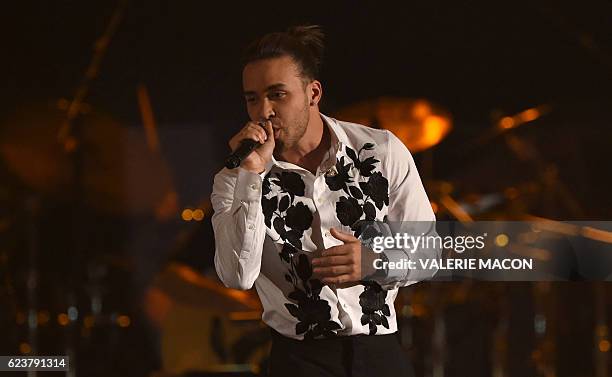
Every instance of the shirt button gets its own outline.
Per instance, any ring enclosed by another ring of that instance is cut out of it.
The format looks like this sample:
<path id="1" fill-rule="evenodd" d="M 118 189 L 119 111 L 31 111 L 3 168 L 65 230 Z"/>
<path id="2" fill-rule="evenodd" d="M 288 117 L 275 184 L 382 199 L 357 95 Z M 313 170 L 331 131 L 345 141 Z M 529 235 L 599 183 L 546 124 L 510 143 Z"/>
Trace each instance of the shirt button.
<path id="1" fill-rule="evenodd" d="M 257 190 L 258 186 L 257 184 L 251 184 L 250 187 L 252 190 Z"/>
<path id="2" fill-rule="evenodd" d="M 347 309 L 348 307 L 348 305 L 344 303 L 342 304 L 343 308 Z"/>
<path id="3" fill-rule="evenodd" d="M 331 236 L 330 232 L 325 232 L 325 237 L 330 237 Z"/>
<path id="4" fill-rule="evenodd" d="M 252 224 L 249 224 L 248 227 L 249 230 L 254 230 L 255 228 L 256 227 Z"/>

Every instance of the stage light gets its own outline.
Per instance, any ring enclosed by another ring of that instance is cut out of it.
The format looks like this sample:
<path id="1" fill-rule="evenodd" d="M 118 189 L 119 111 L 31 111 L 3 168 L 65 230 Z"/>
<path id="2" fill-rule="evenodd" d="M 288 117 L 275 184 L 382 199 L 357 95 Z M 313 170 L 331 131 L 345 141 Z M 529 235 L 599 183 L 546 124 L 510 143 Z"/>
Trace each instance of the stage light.
<path id="1" fill-rule="evenodd" d="M 50 319 L 50 315 L 48 311 L 40 311 L 38 314 L 38 322 L 42 325 L 44 325 L 48 323 Z"/>
<path id="2" fill-rule="evenodd" d="M 125 315 L 122 315 L 117 318 L 117 322 L 119 326 L 124 328 L 130 326 L 131 322 L 130 318 L 129 317 Z"/>
<path id="3" fill-rule="evenodd" d="M 201 221 L 204 217 L 204 213 L 202 209 L 197 209 L 192 212 L 192 216 L 193 220 L 197 221 Z"/>
<path id="4" fill-rule="evenodd" d="M 71 321 L 76 321 L 78 317 L 78 311 L 76 307 L 72 306 L 68 309 L 68 316 Z"/>
<path id="5" fill-rule="evenodd" d="M 540 116 L 540 112 L 537 109 L 534 108 L 526 110 L 519 114 L 519 116 L 523 122 L 527 122 L 532 121 L 536 119 Z"/>
<path id="6" fill-rule="evenodd" d="M 501 119 L 499 123 L 501 129 L 510 129 L 514 127 L 515 126 L 515 122 L 513 118 L 508 116 L 506 116 Z"/>
<path id="7" fill-rule="evenodd" d="M 31 347 L 28 343 L 22 342 L 24 343 L 20 343 L 19 348 L 20 352 L 23 354 L 28 354 L 32 351 Z"/>
<path id="8" fill-rule="evenodd" d="M 502 234 L 497 235 L 495 239 L 495 244 L 499 247 L 504 247 L 508 245 L 509 241 L 509 239 L 507 235 L 502 233 Z"/>
<path id="9" fill-rule="evenodd" d="M 413 116 L 418 119 L 423 119 L 427 117 L 431 114 L 431 108 L 427 102 L 422 100 L 417 100 L 414 104 L 412 111 Z"/>
<path id="10" fill-rule="evenodd" d="M 184 209 L 181 215 L 183 220 L 185 221 L 189 221 L 193 220 L 193 211 L 190 209 Z"/>
<path id="11" fill-rule="evenodd" d="M 69 322 L 69 318 L 67 314 L 66 313 L 62 313 L 58 315 L 58 322 L 61 326 L 65 326 L 68 325 Z"/>

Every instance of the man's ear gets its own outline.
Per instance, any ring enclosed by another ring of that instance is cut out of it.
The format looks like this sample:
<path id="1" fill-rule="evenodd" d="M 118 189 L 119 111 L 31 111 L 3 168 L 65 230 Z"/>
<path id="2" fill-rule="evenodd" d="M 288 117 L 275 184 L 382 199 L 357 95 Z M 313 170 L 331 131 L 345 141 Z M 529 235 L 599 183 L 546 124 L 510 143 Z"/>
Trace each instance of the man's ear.
<path id="1" fill-rule="evenodd" d="M 310 106 L 318 105 L 322 97 L 322 87 L 321 83 L 317 80 L 313 80 L 309 85 L 310 90 L 309 91 L 309 98 Z"/>

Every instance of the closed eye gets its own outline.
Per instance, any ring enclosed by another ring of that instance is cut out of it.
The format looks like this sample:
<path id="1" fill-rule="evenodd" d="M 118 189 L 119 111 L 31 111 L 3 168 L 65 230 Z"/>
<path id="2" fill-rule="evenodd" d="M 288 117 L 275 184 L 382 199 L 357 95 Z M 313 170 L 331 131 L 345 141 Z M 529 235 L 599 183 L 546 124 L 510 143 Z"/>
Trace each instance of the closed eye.
<path id="1" fill-rule="evenodd" d="M 271 93 L 270 92 L 269 98 L 274 99 L 278 99 L 283 98 L 286 94 L 286 92 L 280 91 L 275 91 Z"/>

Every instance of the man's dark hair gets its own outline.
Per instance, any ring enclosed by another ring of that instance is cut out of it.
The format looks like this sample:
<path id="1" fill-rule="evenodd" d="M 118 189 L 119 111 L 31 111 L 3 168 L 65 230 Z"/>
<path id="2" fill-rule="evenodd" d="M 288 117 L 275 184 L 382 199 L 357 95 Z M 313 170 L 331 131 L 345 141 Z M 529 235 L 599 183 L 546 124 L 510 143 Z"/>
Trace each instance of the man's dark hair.
<path id="1" fill-rule="evenodd" d="M 312 80 L 319 78 L 319 72 L 323 54 L 324 46 L 323 40 L 324 34 L 318 25 L 292 26 L 285 32 L 276 32 L 267 34 L 255 40 L 246 48 L 243 59 L 243 67 L 252 62 L 264 59 L 286 56 L 290 56 L 301 69 L 301 75 L 303 79 Z"/>

